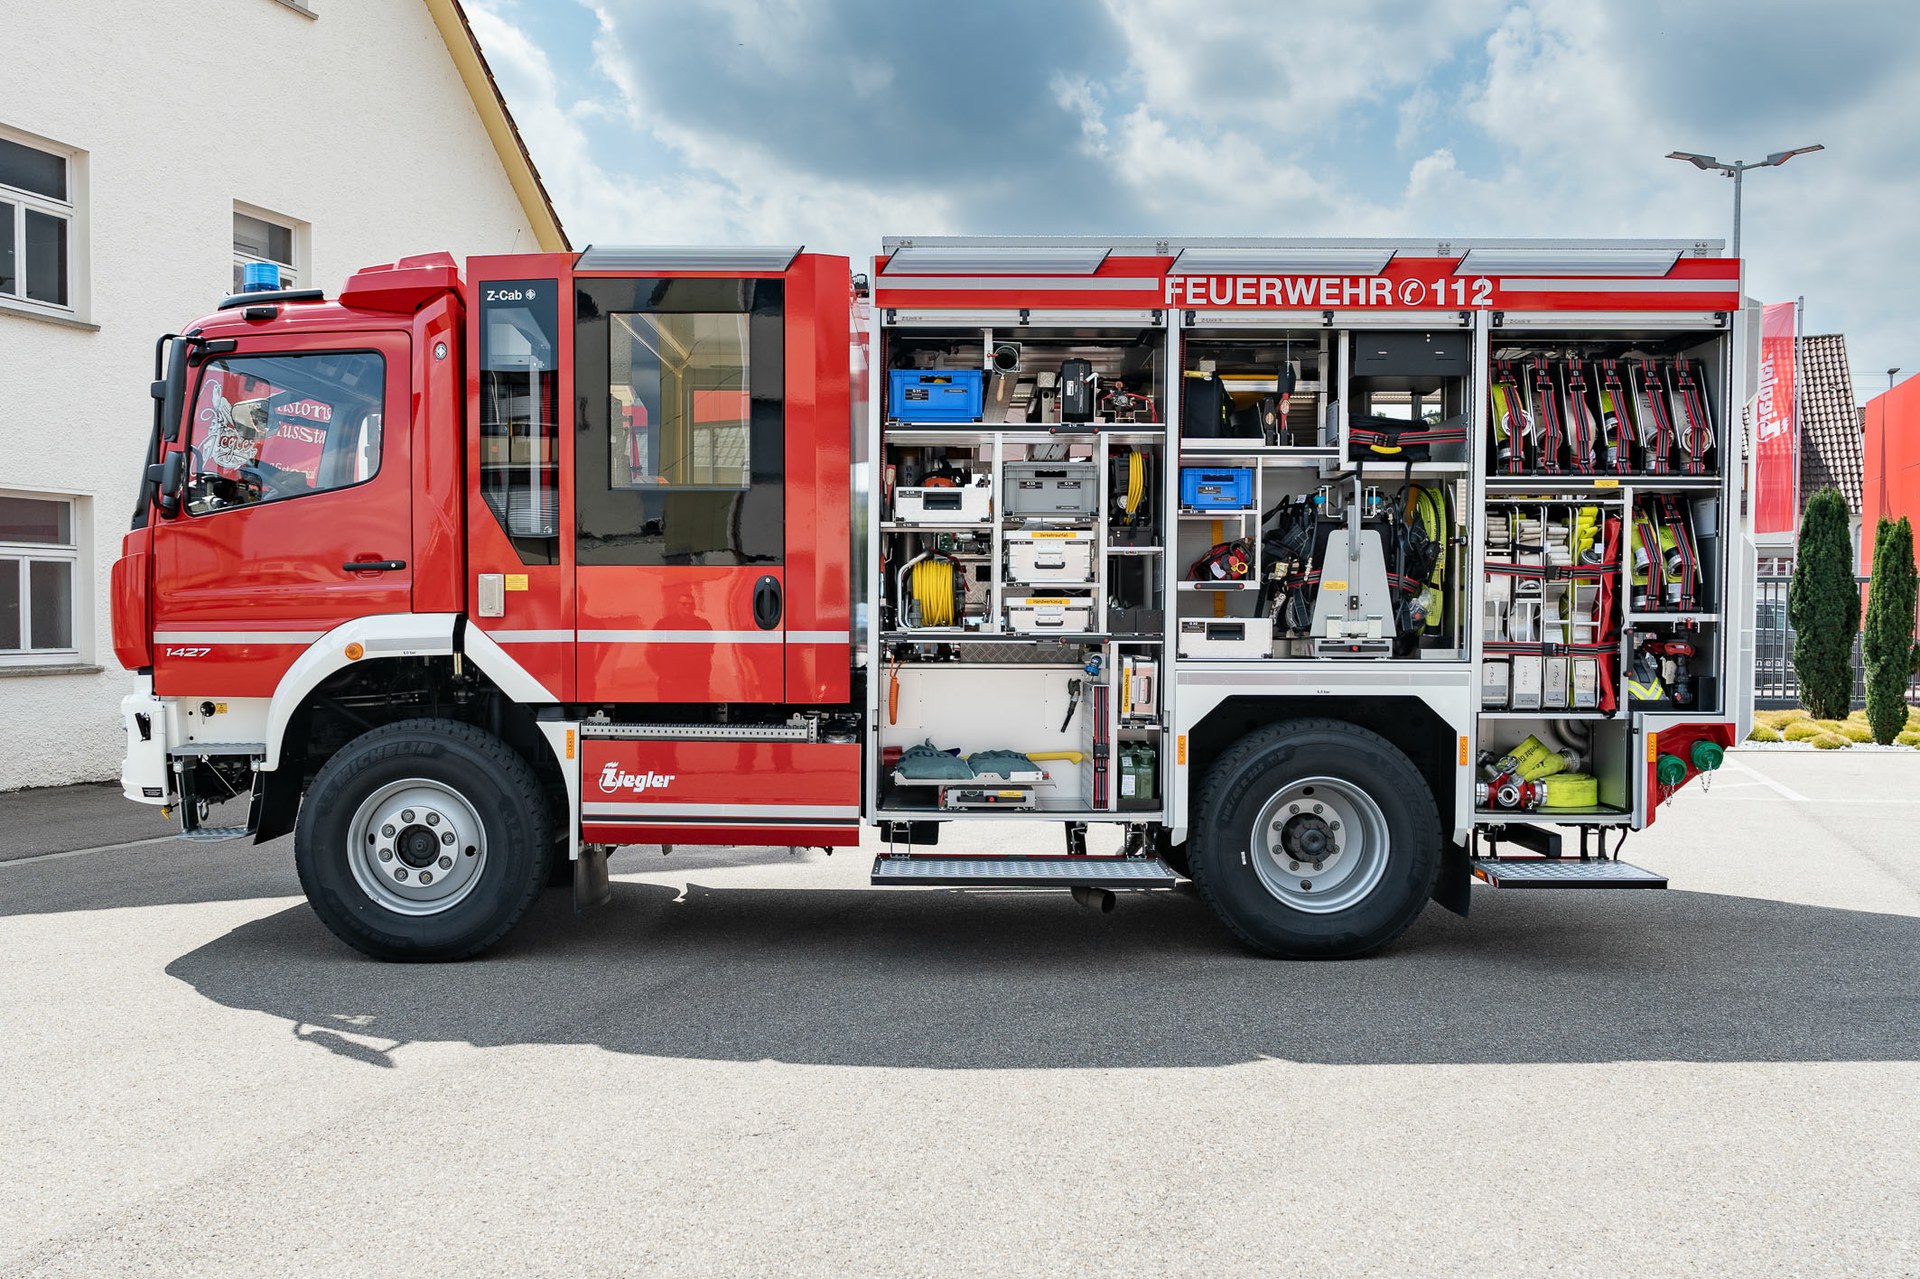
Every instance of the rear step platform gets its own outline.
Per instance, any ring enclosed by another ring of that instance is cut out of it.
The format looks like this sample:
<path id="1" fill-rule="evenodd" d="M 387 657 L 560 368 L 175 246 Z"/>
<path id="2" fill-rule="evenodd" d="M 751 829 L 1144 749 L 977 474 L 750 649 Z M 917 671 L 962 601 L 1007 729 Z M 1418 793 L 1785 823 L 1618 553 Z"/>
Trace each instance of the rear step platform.
<path id="1" fill-rule="evenodd" d="M 1159 859 L 1097 856 L 972 856 L 915 854 L 908 856 L 878 856 L 875 861 L 870 882 L 877 886 L 942 886 L 1085 887 L 1111 889 L 1156 889 L 1176 887 L 1180 878 Z"/>
<path id="2" fill-rule="evenodd" d="M 1469 865 L 1472 875 L 1493 887 L 1512 889 L 1666 889 L 1668 882 L 1665 876 L 1616 860 L 1534 857 L 1470 858 Z"/>

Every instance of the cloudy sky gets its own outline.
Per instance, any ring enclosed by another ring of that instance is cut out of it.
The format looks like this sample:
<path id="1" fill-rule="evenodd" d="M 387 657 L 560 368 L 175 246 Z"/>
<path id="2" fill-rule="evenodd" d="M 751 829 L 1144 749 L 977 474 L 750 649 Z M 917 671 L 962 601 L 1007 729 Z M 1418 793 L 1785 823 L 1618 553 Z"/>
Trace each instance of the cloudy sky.
<path id="1" fill-rule="evenodd" d="M 1750 293 L 1770 301 L 1807 297 L 1807 332 L 1846 332 L 1859 396 L 1883 390 L 1889 366 L 1920 371 L 1920 329 L 1910 317 L 1920 209 L 1920 5 L 1797 2 L 1559 3 L 1554 0 L 1351 0 L 1311 6 L 1250 0 L 466 0 L 472 22 L 574 242 L 793 242 L 862 258 L 886 235 L 957 233 L 1731 238 L 1731 181 L 1661 157 L 1674 148 L 1742 160 L 1817 141 L 1829 149 L 1747 177 L 1743 236 Z"/>

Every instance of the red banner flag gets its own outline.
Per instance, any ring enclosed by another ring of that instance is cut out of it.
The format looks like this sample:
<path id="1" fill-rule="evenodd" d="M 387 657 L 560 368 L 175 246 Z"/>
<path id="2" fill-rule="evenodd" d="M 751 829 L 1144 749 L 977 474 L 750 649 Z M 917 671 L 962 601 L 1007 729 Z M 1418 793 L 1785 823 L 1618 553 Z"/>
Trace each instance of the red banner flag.
<path id="1" fill-rule="evenodd" d="M 1761 368 L 1755 418 L 1755 533 L 1794 533 L 1797 529 L 1799 435 L 1794 411 L 1796 370 L 1795 352 L 1796 304 L 1782 303 L 1764 306 L 1761 327 Z"/>

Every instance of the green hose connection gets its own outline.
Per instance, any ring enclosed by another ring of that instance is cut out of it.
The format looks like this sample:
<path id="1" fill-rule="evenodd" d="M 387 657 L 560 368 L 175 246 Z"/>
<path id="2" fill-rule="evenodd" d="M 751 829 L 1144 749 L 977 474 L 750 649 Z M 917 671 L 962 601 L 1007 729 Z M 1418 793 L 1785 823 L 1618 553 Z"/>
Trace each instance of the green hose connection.
<path id="1" fill-rule="evenodd" d="M 1717 743 L 1705 739 L 1694 742 L 1691 752 L 1691 760 L 1694 768 L 1701 772 L 1710 772 L 1720 767 L 1724 758 L 1724 749 Z"/>
<path id="2" fill-rule="evenodd" d="M 1686 779 L 1688 772 L 1686 764 L 1678 757 L 1662 752 L 1657 758 L 1656 773 L 1658 784 L 1664 789 L 1670 790 L 1679 787 Z"/>

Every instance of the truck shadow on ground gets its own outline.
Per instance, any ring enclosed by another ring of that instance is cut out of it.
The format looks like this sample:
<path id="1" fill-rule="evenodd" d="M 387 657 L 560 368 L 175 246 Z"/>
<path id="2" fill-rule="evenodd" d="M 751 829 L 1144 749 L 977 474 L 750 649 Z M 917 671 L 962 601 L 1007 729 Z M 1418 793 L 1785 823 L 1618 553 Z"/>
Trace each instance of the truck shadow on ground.
<path id="1" fill-rule="evenodd" d="M 1191 892 L 1133 895 L 1110 917 L 1079 909 L 1062 893 L 732 889 L 616 882 L 611 904 L 576 920 L 565 892 L 549 892 L 528 922 L 485 960 L 461 965 L 380 965 L 335 942 L 303 904 L 250 923 L 177 959 L 167 971 L 219 1004 L 287 1019 L 304 1040 L 378 1066 L 411 1041 L 596 1045 L 613 1052 L 694 1059 L 956 1069 L 1216 1066 L 1270 1057 L 1326 1064 L 1511 1063 L 1634 1060 L 1741 1061 L 1920 1060 L 1920 919 L 1703 894 L 1476 894 L 1471 922 L 1431 908 L 1391 950 L 1360 962 L 1287 964 L 1256 959 L 1231 944 Z"/>

